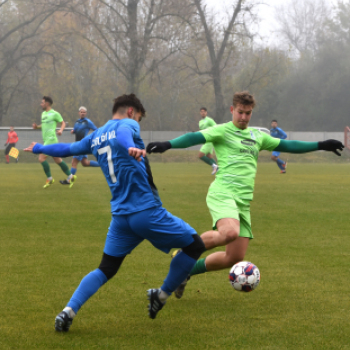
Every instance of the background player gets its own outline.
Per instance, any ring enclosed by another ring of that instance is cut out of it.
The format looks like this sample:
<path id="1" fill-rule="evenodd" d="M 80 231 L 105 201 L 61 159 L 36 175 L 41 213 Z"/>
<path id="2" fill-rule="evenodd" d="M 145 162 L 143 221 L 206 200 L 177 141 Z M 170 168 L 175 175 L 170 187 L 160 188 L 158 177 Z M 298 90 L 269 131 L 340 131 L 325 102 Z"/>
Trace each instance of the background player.
<path id="1" fill-rule="evenodd" d="M 10 131 L 8 132 L 8 136 L 5 146 L 7 146 L 5 150 L 6 163 L 9 164 L 10 160 L 9 157 L 9 153 L 12 147 L 15 147 L 17 142 L 18 142 L 18 136 L 16 132 L 14 131 L 14 127 L 12 126 L 10 126 Z M 19 159 L 17 156 L 16 160 L 16 164 L 19 160 Z"/>
<path id="2" fill-rule="evenodd" d="M 74 127 L 71 133 L 75 134 L 75 140 L 78 141 L 82 139 L 88 134 L 90 130 L 94 130 L 98 129 L 90 119 L 86 118 L 87 112 L 87 108 L 83 106 L 78 109 L 80 118 L 75 122 Z M 81 155 L 79 156 L 74 156 L 72 160 L 71 169 L 71 174 L 74 175 L 76 174 L 77 168 L 78 163 L 81 162 L 84 167 L 99 167 L 99 164 L 95 161 L 89 161 L 87 155 Z M 66 180 L 60 180 L 60 183 L 64 185 L 68 185 L 71 183 Z"/>
<path id="3" fill-rule="evenodd" d="M 148 290 L 149 306 L 149 316 L 153 319 L 162 308 L 167 299 L 186 277 L 205 248 L 203 242 L 194 229 L 182 220 L 172 215 L 164 209 L 153 181 L 152 175 L 141 138 L 139 125 L 135 120 L 140 121 L 145 114 L 145 109 L 135 94 L 121 96 L 115 99 L 113 110 L 113 118 L 103 126 L 87 136 L 83 140 L 70 144 L 60 144 L 44 146 L 33 143 L 24 151 L 33 151 L 33 153 L 44 153 L 54 156 L 67 156 L 83 154 L 94 154 L 105 176 L 112 194 L 111 205 L 112 219 L 107 236 L 102 260 L 99 268 L 85 276 L 62 312 L 56 317 L 55 324 L 56 331 L 68 331 L 73 318 L 85 302 L 104 284 L 116 274 L 124 259 L 138 244 L 147 239 L 157 248 L 167 253 L 173 247 L 183 247 L 182 252 L 172 259 L 169 272 L 161 288 Z"/>
<path id="4" fill-rule="evenodd" d="M 210 174 L 214 175 L 218 171 L 218 167 L 213 158 L 214 150 L 213 144 L 211 143 L 205 143 L 201 148 L 199 152 L 198 157 L 207 164 L 212 166 L 212 173 Z M 211 118 L 207 116 L 207 108 L 205 107 L 201 107 L 200 111 L 201 119 L 199 122 L 199 130 L 203 130 L 208 128 L 209 127 L 216 125 L 215 121 Z"/>
<path id="5" fill-rule="evenodd" d="M 56 134 L 56 128 L 58 123 L 61 123 L 61 128 L 57 131 L 57 135 L 61 135 L 66 125 L 61 115 L 56 111 L 51 108 L 53 102 L 52 98 L 48 96 L 43 96 L 40 106 L 42 107 L 43 111 L 41 118 L 41 122 L 40 126 L 35 123 L 32 124 L 33 129 L 41 129 L 44 145 L 48 145 L 57 143 L 58 141 Z M 42 188 L 46 188 L 54 183 L 54 179 L 52 177 L 49 163 L 46 161 L 47 155 L 43 154 L 39 154 L 39 160 L 47 177 L 46 183 Z M 68 176 L 67 180 L 70 184 L 70 188 L 72 186 L 77 176 L 72 175 L 67 165 L 61 158 L 57 157 L 53 157 L 55 163 L 59 165 L 63 172 Z"/>
<path id="6" fill-rule="evenodd" d="M 282 129 L 278 127 L 277 120 L 272 120 L 271 124 L 270 135 L 275 138 L 283 139 L 287 139 L 287 135 Z M 282 174 L 286 172 L 287 162 L 282 160 L 279 158 L 280 152 L 276 151 L 273 151 L 271 157 L 272 160 L 276 162 L 278 167 L 280 168 Z"/>
<path id="7" fill-rule="evenodd" d="M 231 108 L 232 122 L 221 124 L 196 133 L 187 134 L 173 140 L 164 142 L 151 142 L 147 147 L 147 153 L 162 153 L 171 148 L 185 148 L 211 141 L 214 145 L 220 171 L 216 175 L 215 181 L 211 184 L 206 198 L 208 207 L 213 220 L 213 228 L 219 230 L 205 232 L 201 236 L 207 250 L 219 246 L 226 246 L 225 251 L 212 253 L 205 258 L 198 261 L 189 275 L 193 275 L 227 268 L 243 260 L 247 250 L 249 242 L 253 237 L 251 228 L 250 207 L 250 202 L 253 198 L 253 194 L 259 150 L 263 150 L 296 153 L 304 153 L 319 150 L 332 151 L 340 156 L 338 150 L 342 150 L 344 146 L 340 141 L 330 140 L 319 142 L 288 141 L 274 138 L 256 129 L 248 127 L 255 104 L 255 99 L 248 91 L 234 94 Z M 182 296 L 187 280 L 180 285 L 175 294 L 178 298 Z"/>

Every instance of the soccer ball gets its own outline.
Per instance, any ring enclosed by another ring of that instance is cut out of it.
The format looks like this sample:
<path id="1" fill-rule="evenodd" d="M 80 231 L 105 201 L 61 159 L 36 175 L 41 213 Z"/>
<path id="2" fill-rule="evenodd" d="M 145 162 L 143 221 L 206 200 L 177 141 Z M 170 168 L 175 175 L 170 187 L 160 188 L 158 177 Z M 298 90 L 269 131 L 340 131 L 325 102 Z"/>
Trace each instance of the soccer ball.
<path id="1" fill-rule="evenodd" d="M 257 288 L 259 284 L 260 280 L 260 272 L 258 268 L 251 262 L 244 261 L 236 264 L 231 268 L 229 275 L 229 280 L 233 288 L 238 291 L 245 292 L 249 292 Z"/>

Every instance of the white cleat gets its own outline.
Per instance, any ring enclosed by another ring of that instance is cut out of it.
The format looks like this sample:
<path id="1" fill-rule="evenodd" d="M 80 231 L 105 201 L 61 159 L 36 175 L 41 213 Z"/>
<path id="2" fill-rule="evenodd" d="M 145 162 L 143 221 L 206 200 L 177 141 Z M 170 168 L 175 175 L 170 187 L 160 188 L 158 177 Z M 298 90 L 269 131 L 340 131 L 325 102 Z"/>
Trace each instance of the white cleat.
<path id="1" fill-rule="evenodd" d="M 213 164 L 212 166 L 212 170 L 211 175 L 215 175 L 219 169 L 218 165 L 217 164 Z"/>

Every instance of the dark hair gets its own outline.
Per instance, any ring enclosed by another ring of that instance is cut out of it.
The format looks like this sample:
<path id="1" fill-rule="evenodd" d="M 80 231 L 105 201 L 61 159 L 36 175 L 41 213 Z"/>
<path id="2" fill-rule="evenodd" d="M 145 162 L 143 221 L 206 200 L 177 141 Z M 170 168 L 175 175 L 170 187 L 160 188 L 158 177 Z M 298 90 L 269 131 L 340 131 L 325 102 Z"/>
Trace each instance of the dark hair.
<path id="1" fill-rule="evenodd" d="M 207 108 L 205 107 L 201 107 L 200 110 L 204 110 L 207 111 Z"/>
<path id="2" fill-rule="evenodd" d="M 46 103 L 47 101 L 51 106 L 53 103 L 53 101 L 51 97 L 47 96 L 43 96 L 42 100 L 43 99 Z"/>
<path id="3" fill-rule="evenodd" d="M 274 119 L 274 120 L 271 121 L 271 123 L 274 122 L 278 123 L 276 122 L 278 121 Z"/>
<path id="4" fill-rule="evenodd" d="M 114 99 L 114 103 L 112 111 L 113 115 L 114 114 L 121 108 L 133 107 L 136 111 L 141 112 L 141 116 L 144 117 L 146 112 L 146 111 L 141 102 L 136 96 L 136 95 L 132 93 L 133 94 L 127 95 L 125 94 Z"/>
<path id="5" fill-rule="evenodd" d="M 256 104 L 256 102 L 253 95 L 251 95 L 248 91 L 244 91 L 242 92 L 236 92 L 233 97 L 233 106 L 235 107 L 239 104 L 246 106 L 252 106 L 252 108 L 254 108 Z"/>

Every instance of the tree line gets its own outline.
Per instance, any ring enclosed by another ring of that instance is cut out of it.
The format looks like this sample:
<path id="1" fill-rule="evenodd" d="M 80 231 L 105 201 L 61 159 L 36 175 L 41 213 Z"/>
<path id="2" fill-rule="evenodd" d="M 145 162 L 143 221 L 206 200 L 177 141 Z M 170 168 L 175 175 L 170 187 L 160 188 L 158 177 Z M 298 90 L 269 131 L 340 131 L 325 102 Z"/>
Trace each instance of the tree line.
<path id="1" fill-rule="evenodd" d="M 230 120 L 229 106 L 234 92 L 247 89 L 255 95 L 258 102 L 251 124 L 267 127 L 272 119 L 277 119 L 284 129 L 292 131 L 340 131 L 347 123 L 350 100 L 347 96 L 350 80 L 350 4 L 340 1 L 331 7 L 325 0 L 298 0 L 282 3 L 272 18 L 275 24 L 276 43 L 268 46 L 260 42 L 259 12 L 264 5 L 252 0 L 233 0 L 224 12 L 218 15 L 212 12 L 203 0 L 47 0 L 0 0 L 0 125 L 28 126 L 40 120 L 40 100 L 43 95 L 50 95 L 54 101 L 53 107 L 72 125 L 78 116 L 78 109 L 82 104 L 88 108 L 88 115 L 98 126 L 110 119 L 112 100 L 120 94 L 134 92 L 142 99 L 148 114 L 142 124 L 142 130 L 198 130 L 199 107 L 206 106 L 210 115 L 219 123 Z"/>

